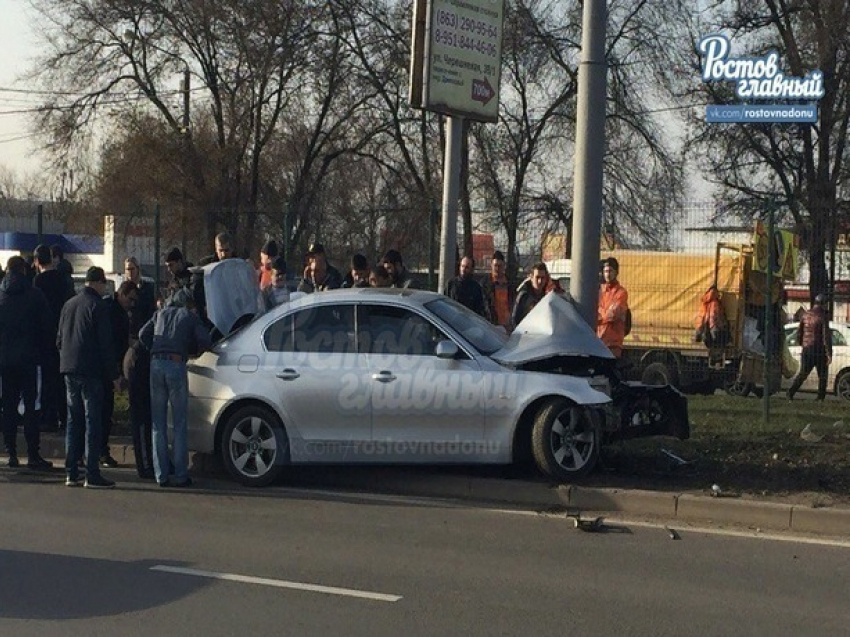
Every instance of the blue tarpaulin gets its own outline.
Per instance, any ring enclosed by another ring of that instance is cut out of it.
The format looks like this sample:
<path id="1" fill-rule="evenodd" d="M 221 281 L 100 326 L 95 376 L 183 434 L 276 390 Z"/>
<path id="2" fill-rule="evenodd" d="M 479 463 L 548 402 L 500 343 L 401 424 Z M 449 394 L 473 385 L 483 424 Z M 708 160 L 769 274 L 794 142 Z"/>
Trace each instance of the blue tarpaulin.
<path id="1" fill-rule="evenodd" d="M 104 242 L 103 237 L 82 235 L 50 234 L 42 234 L 40 243 L 37 233 L 15 232 L 1 232 L 0 237 L 0 250 L 11 250 L 23 252 L 31 252 L 41 243 L 50 246 L 58 244 L 66 254 L 81 254 L 104 253 Z"/>

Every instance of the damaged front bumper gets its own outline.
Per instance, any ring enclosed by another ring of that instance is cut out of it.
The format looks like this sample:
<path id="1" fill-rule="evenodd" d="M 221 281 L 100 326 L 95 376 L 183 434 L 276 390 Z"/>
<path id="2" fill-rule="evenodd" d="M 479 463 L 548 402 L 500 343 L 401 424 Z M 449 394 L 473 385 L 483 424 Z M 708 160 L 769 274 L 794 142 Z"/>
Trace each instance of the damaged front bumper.
<path id="1" fill-rule="evenodd" d="M 687 399 L 682 393 L 672 386 L 651 386 L 635 382 L 621 382 L 614 385 L 611 392 L 612 400 L 605 430 L 606 440 L 610 441 L 652 436 L 672 436 L 683 440 L 689 438 L 690 434 Z"/>

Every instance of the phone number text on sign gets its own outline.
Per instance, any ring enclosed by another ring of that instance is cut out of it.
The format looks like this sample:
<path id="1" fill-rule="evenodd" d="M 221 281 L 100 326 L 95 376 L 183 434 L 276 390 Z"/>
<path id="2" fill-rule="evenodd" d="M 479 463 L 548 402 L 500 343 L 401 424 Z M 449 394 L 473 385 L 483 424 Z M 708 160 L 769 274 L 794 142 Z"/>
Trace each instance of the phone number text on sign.
<path id="1" fill-rule="evenodd" d="M 437 11 L 436 20 L 438 25 L 476 34 L 477 35 L 484 36 L 495 39 L 498 35 L 498 28 L 496 25 L 467 17 L 454 12 L 441 9 Z"/>
<path id="2" fill-rule="evenodd" d="M 437 43 L 457 48 L 476 52 L 491 57 L 496 57 L 497 53 L 496 45 L 492 42 L 460 34 L 447 30 L 437 28 L 434 32 L 434 41 Z"/>

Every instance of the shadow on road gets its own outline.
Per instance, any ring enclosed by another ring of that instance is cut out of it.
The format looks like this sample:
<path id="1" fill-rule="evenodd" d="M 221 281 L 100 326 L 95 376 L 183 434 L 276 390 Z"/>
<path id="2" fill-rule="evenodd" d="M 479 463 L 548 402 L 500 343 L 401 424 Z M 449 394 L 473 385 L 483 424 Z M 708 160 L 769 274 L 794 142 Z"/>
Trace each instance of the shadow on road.
<path id="1" fill-rule="evenodd" d="M 0 550 L 0 589 L 3 593 L 3 600 L 0 606 L 0 618 L 32 620 L 62 620 L 91 618 L 115 615 L 143 610 L 171 603 L 209 585 L 208 581 L 198 578 L 183 577 L 149 570 L 154 565 L 187 566 L 179 563 L 140 561 L 128 562 L 19 551 Z"/>

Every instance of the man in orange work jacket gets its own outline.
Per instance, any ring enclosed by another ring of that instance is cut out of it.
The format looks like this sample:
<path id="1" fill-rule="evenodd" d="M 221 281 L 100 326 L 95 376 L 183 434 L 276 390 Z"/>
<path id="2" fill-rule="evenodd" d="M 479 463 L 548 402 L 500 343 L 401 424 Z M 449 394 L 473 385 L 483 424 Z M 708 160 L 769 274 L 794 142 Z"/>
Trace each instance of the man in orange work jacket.
<path id="1" fill-rule="evenodd" d="M 619 359 L 622 355 L 623 345 L 626 329 L 626 318 L 628 310 L 628 294 L 626 290 L 617 280 L 619 265 L 617 259 L 610 257 L 604 261 L 602 270 L 603 282 L 600 287 L 597 317 L 597 335 L 610 350 L 615 357 Z"/>

